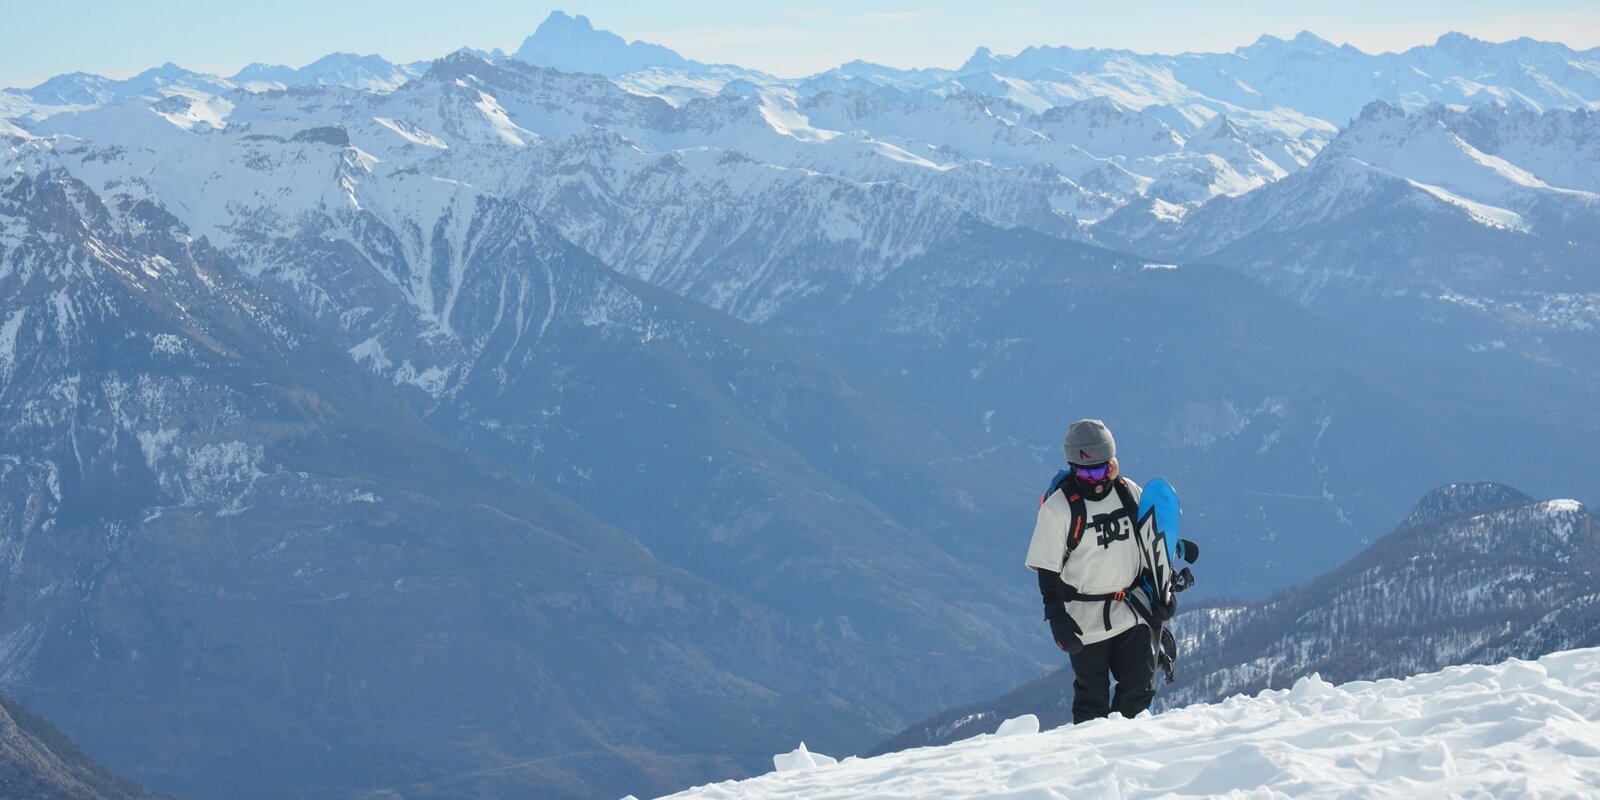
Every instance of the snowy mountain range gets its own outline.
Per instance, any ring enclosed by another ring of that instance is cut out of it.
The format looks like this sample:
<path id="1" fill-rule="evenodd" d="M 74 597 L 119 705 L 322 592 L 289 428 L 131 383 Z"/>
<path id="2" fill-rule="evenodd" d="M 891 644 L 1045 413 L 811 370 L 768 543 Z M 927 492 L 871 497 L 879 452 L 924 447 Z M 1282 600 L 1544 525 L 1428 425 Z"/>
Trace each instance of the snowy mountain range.
<path id="1" fill-rule="evenodd" d="M 828 147 L 774 129 L 767 100 L 726 95 L 678 106 L 624 92 L 607 80 L 456 53 L 395 93 L 317 87 L 235 96 L 225 126 L 181 128 L 133 104 L 64 115 L 81 131 L 115 132 L 138 148 L 64 134 L 18 141 L 13 156 L 26 169 L 65 169 L 103 194 L 155 201 L 238 262 L 269 293 L 314 319 L 354 357 L 411 394 L 418 410 L 510 468 L 579 487 L 612 485 L 593 480 L 599 451 L 587 447 L 569 461 L 536 448 L 550 426 L 572 429 L 566 417 L 541 417 L 519 385 L 553 317 L 554 277 L 527 274 L 527 256 L 571 243 L 616 270 L 743 319 L 997 433 L 1037 444 L 1059 437 L 1058 410 L 1073 398 L 1036 389 L 1041 375 L 1108 375 L 1142 361 L 1188 386 L 1185 394 L 1146 398 L 1135 383 L 1102 379 L 1101 402 L 1120 408 L 1147 406 L 1121 426 L 1126 441 L 1199 491 L 1198 513 L 1222 519 L 1241 503 L 1225 465 L 1282 458 L 1283 469 L 1261 477 L 1248 522 L 1222 525 L 1233 539 L 1283 570 L 1281 582 L 1315 575 L 1284 527 L 1325 532 L 1326 558 L 1343 558 L 1360 546 L 1350 534 L 1402 514 L 1409 497 L 1459 473 L 1430 441 L 1459 441 L 1482 429 L 1547 443 L 1537 476 L 1578 494 L 1575 477 L 1600 466 L 1566 432 L 1596 426 L 1593 410 L 1555 408 L 1582 387 L 1554 372 L 1506 386 L 1358 343 L 1309 315 L 1299 315 L 1227 271 L 1149 270 L 1142 259 L 1068 242 L 1048 207 L 1011 208 L 1046 230 L 1010 227 L 976 207 L 1005 205 L 1019 189 L 1004 175 L 923 167 L 857 148 L 883 179 L 859 180 L 822 157 Z M 1082 304 L 1171 309 L 1102 348 L 1082 355 L 1051 346 L 1062 334 L 1050 310 Z M 1412 393 L 1428 405 L 1456 403 L 1459 382 L 1486 382 L 1497 399 L 1481 410 L 1389 428 L 1389 393 Z M 1363 448 L 1413 448 L 1420 463 L 1403 488 L 1342 464 Z M 1332 417 L 1326 375 L 1347 373 L 1343 418 L 1378 423 L 1352 430 L 1339 456 L 1316 452 Z M 1240 559 L 1227 578 L 1242 579 L 1253 560 Z M 1517 408 L 1551 409 L 1528 420 Z M 1237 319 L 1243 327 L 1216 328 L 1219 319 Z"/>
<path id="2" fill-rule="evenodd" d="M 1593 107 L 1600 103 L 1600 64 L 1591 53 L 1525 40 L 1495 45 L 1451 33 L 1432 46 L 1373 56 L 1304 34 L 1290 41 L 1267 38 L 1229 54 L 1150 55 L 1035 47 L 1011 57 L 981 51 L 959 70 L 895 70 L 856 62 L 807 79 L 784 80 L 726 65 L 707 65 L 594 28 L 586 18 L 555 13 L 511 56 L 462 50 L 435 68 L 336 53 L 299 70 L 255 65 L 230 78 L 200 75 L 169 64 L 121 82 L 77 73 L 0 95 L 0 117 L 15 136 L 68 135 L 122 147 L 165 149 L 181 136 L 293 117 L 302 128 L 343 124 L 356 146 L 393 168 L 410 165 L 499 194 L 521 194 L 564 235 L 617 268 L 681 292 L 681 277 L 728 261 L 712 230 L 740 237 L 745 219 L 783 224 L 751 191 L 787 197 L 791 186 L 817 184 L 825 197 L 860 186 L 904 186 L 987 220 L 1180 261 L 1208 259 L 1242 268 L 1316 310 L 1427 353 L 1490 353 L 1591 368 L 1597 299 L 1580 265 L 1593 259 L 1596 204 Z M 719 278 L 691 296 L 751 321 L 761 322 L 783 300 L 765 294 L 810 292 L 805 276 L 772 276 L 760 296 Z M 924 236 L 901 232 L 899 245 L 876 241 L 827 259 L 858 281 L 926 246 Z M 794 221 L 798 231 L 852 231 L 882 198 L 838 220 L 819 210 Z M 750 271 L 798 244 L 777 231 L 745 241 Z M 540 164 L 504 170 L 514 154 L 461 153 L 468 144 L 535 151 Z M 644 186 L 658 162 L 679 176 Z M 1343 234 L 1350 225 L 1387 233 L 1362 238 Z M 1341 277 L 1347 264 L 1372 270 Z"/>
<path id="3" fill-rule="evenodd" d="M 0 680 L 118 769 L 167 791 L 336 793 L 380 785 L 405 796 L 546 788 L 564 797 L 665 790 L 758 769 L 775 746 L 802 737 L 835 752 L 858 751 L 936 710 L 994 696 L 1052 664 L 1017 553 L 1068 417 L 1106 416 L 1134 474 L 1172 477 L 1209 544 L 1210 591 L 1266 595 L 1354 555 L 1432 485 L 1463 479 L 1518 479 L 1592 502 L 1600 469 L 1594 247 L 1600 57 L 1541 42 L 1483 43 L 1454 35 L 1407 53 L 1370 56 L 1304 35 L 1220 54 L 1160 56 L 1036 47 L 1008 57 L 981 51 L 959 70 L 896 70 L 858 62 L 796 81 L 692 60 L 557 12 L 513 54 L 464 50 L 416 65 L 337 53 L 297 69 L 256 64 L 226 78 L 164 66 L 122 81 L 75 73 L 0 98 L 0 556 L 6 565 Z M 76 701 L 89 690 L 140 698 L 114 714 Z M 177 734 L 150 738 L 134 720 L 164 719 Z"/>

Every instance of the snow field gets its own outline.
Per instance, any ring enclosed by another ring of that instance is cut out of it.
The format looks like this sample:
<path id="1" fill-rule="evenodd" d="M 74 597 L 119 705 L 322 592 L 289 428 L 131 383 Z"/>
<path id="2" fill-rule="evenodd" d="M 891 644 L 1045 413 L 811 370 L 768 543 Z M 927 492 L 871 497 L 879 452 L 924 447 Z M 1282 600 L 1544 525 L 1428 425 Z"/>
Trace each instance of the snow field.
<path id="1" fill-rule="evenodd" d="M 943 747 L 931 747 L 694 788 L 672 796 L 681 800 L 740 798 L 1007 798 L 1018 800 L 1222 796 L 1237 798 L 1504 798 L 1508 797 L 1573 798 L 1600 796 L 1600 648 L 1555 653 L 1533 662 L 1513 660 L 1495 666 L 1463 666 L 1406 679 L 1332 685 L 1315 676 L 1299 680 L 1294 687 L 1127 720 L 1120 717 L 1038 733 L 1024 721 L 1002 724 L 1012 735 L 984 735 Z"/>

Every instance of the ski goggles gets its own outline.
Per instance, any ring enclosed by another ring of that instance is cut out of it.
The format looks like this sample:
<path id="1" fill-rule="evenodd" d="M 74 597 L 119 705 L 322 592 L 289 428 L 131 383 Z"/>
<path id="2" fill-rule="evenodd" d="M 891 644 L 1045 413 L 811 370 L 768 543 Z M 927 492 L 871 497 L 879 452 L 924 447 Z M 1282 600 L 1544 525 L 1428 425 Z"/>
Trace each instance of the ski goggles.
<path id="1" fill-rule="evenodd" d="M 1107 462 L 1099 465 L 1072 465 L 1073 475 L 1080 480 L 1091 483 L 1101 483 L 1108 479 L 1112 469 L 1111 463 Z"/>

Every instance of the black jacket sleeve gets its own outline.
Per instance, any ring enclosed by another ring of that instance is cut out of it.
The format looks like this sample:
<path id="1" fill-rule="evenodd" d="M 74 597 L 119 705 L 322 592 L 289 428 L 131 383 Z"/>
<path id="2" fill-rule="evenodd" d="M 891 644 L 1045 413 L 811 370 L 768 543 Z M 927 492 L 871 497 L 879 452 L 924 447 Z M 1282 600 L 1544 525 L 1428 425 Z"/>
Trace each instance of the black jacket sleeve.
<path id="1" fill-rule="evenodd" d="M 1062 591 L 1065 587 L 1061 580 L 1059 573 L 1040 569 L 1037 573 L 1044 609 L 1044 617 L 1048 619 L 1067 615 L 1065 601 Z"/>

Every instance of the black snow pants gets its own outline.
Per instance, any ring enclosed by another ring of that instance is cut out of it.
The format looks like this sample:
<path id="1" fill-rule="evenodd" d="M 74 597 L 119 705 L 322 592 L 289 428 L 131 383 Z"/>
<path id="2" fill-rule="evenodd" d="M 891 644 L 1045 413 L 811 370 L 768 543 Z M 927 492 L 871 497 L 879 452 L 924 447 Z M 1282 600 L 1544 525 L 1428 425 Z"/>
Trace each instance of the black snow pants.
<path id="1" fill-rule="evenodd" d="M 1153 647 L 1152 630 L 1148 625 L 1140 624 L 1110 639 L 1087 645 L 1070 657 L 1075 676 L 1074 683 L 1073 719 L 1075 724 L 1092 719 L 1107 717 L 1112 710 L 1130 718 L 1149 707 L 1156 692 L 1155 680 L 1156 660 Z M 1111 698 L 1111 679 L 1116 678 L 1116 696 Z"/>

